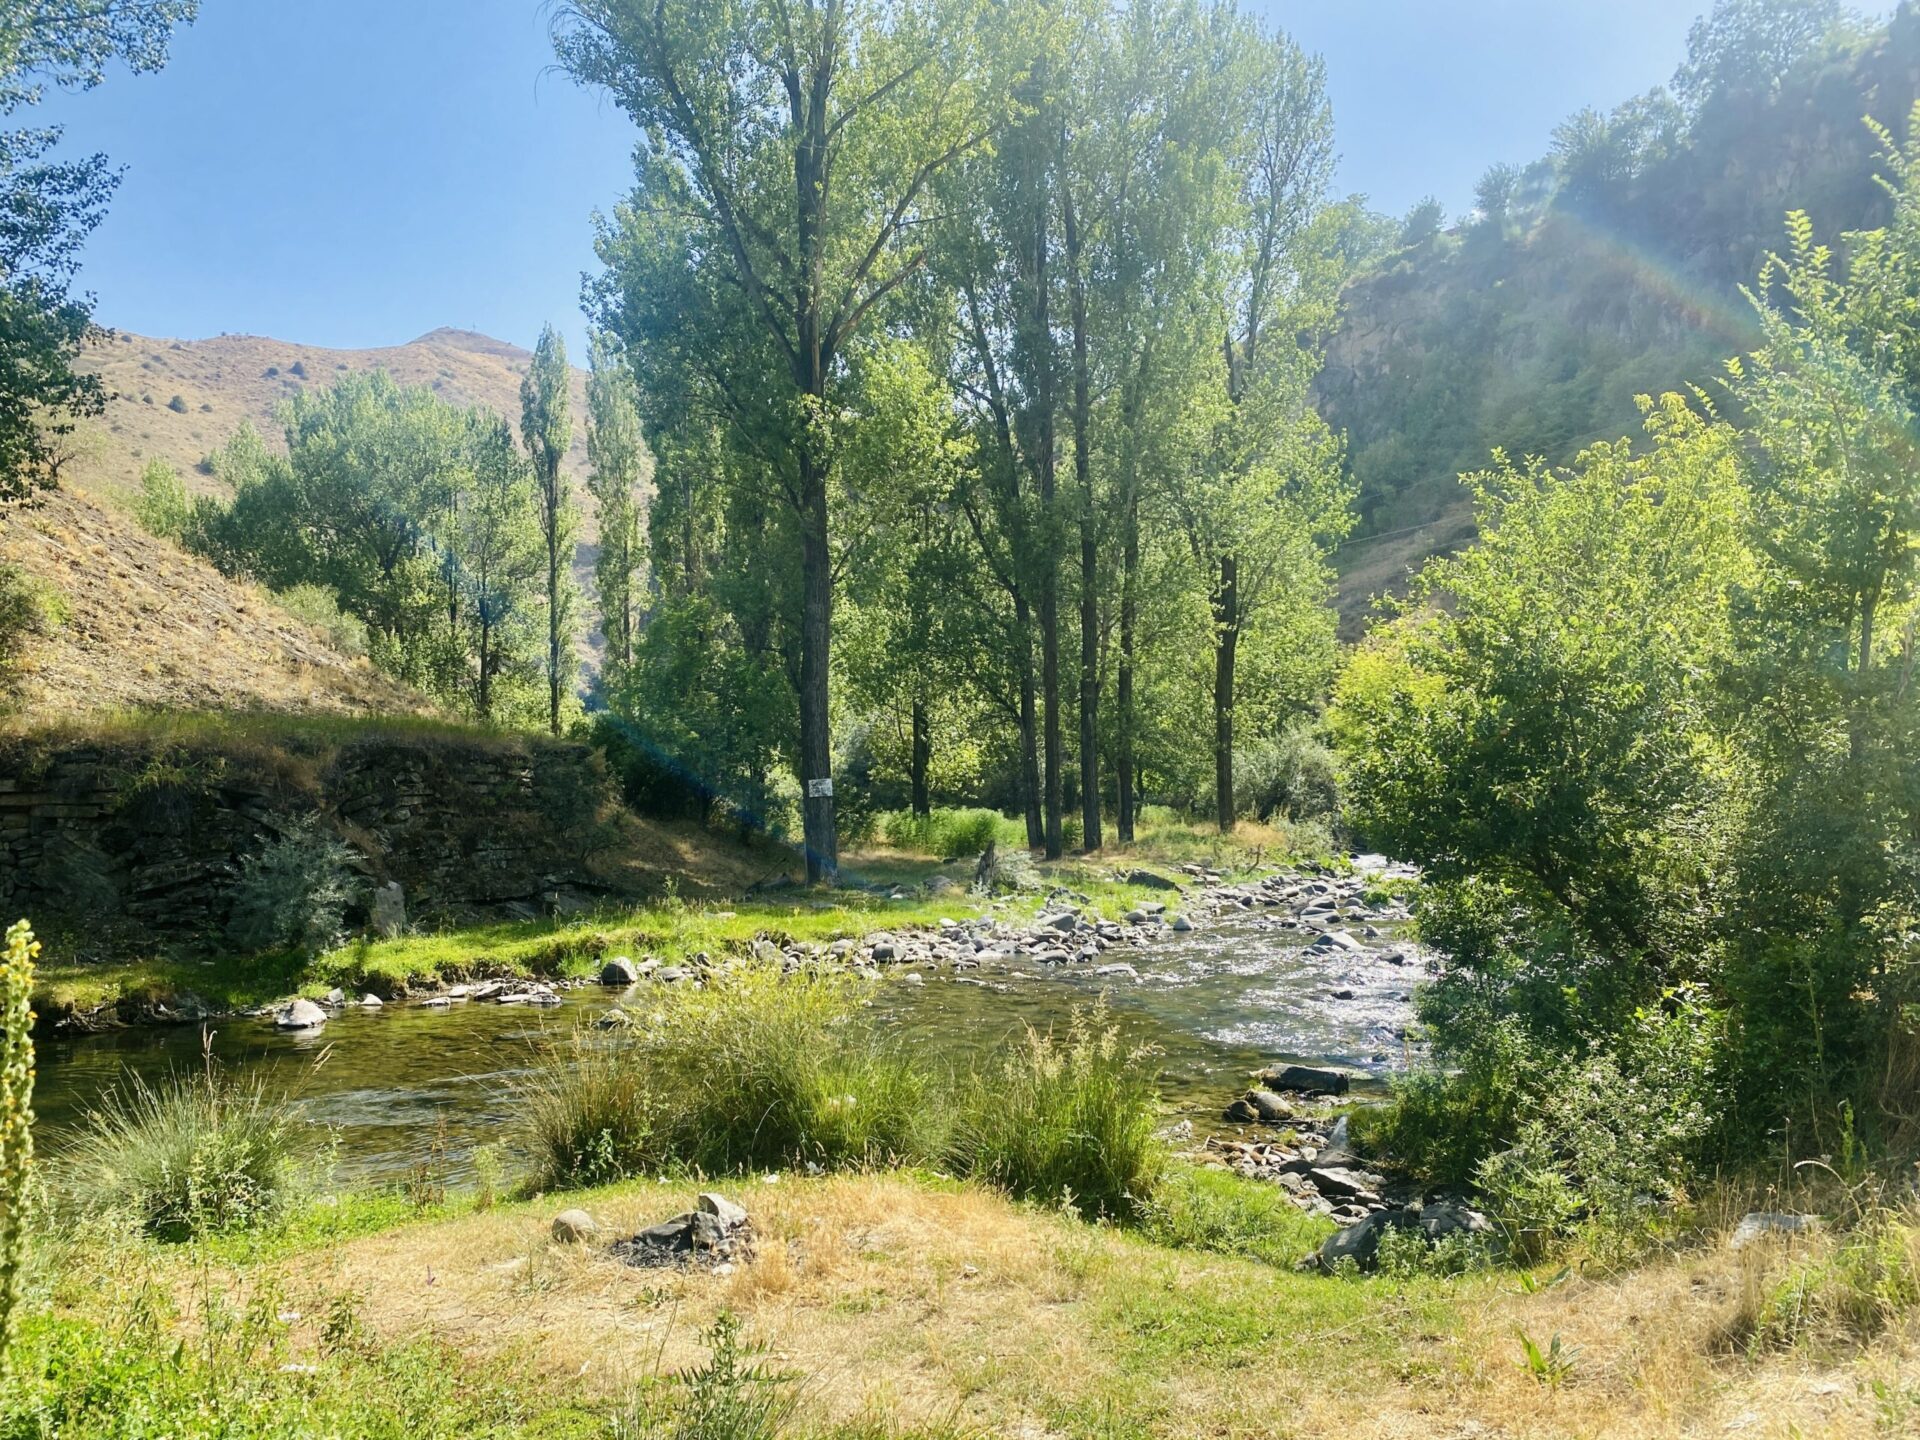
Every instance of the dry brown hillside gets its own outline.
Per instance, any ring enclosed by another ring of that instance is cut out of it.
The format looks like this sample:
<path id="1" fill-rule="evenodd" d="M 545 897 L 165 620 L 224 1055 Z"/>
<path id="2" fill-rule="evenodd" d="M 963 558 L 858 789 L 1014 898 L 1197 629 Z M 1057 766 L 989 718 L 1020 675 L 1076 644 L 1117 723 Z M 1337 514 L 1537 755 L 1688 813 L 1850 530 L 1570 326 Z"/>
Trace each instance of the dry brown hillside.
<path id="1" fill-rule="evenodd" d="M 7 704 L 32 719 L 131 707 L 189 710 L 260 710 L 354 714 L 426 714 L 432 707 L 422 696 L 379 675 L 365 660 L 347 657 L 253 586 L 235 582 L 168 542 L 151 537 L 117 506 L 70 490 L 48 493 L 30 506 L 0 510 L 0 563 L 18 565 L 38 582 L 51 612 L 45 634 L 30 641 Z"/>
<path id="2" fill-rule="evenodd" d="M 526 350 L 473 332 L 443 328 L 400 346 L 338 351 L 255 336 L 227 335 L 202 340 L 166 340 L 119 332 L 93 350 L 93 361 L 111 396 L 105 417 L 82 445 L 69 473 L 85 487 L 124 492 L 137 488 L 140 471 L 151 457 L 165 459 L 185 474 L 190 486 L 211 487 L 215 482 L 200 471 L 201 462 L 247 420 L 277 449 L 282 438 L 275 411 L 284 400 L 303 388 L 328 386 L 340 372 L 383 369 L 405 384 L 429 387 L 452 404 L 485 406 L 517 424 L 520 411 L 519 385 L 530 355 Z M 585 374 L 576 368 L 573 387 L 574 437 L 568 468 L 577 480 L 585 474 Z"/>

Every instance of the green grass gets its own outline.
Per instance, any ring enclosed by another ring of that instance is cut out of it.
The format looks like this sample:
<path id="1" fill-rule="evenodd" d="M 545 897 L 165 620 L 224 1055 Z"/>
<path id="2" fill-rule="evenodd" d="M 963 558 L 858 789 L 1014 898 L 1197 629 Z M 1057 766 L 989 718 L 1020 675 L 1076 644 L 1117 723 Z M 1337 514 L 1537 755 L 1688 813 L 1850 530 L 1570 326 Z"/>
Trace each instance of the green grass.
<path id="1" fill-rule="evenodd" d="M 832 1169 L 895 1165 L 931 1159 L 940 1153 L 944 1133 L 931 1076 L 868 1021 L 862 1005 L 867 985 L 841 972 L 785 977 L 772 966 L 752 966 L 670 994 L 626 1031 L 580 1037 L 548 1054 L 521 1095 L 538 1185 L 574 1185 L 681 1168 L 714 1174 L 800 1165 Z"/>
<path id="2" fill-rule="evenodd" d="M 274 1224 L 292 1209 L 299 1181 L 295 1151 L 307 1137 L 287 1100 L 267 1093 L 259 1080 L 238 1081 L 209 1068 L 205 1073 L 175 1076 L 154 1086 L 133 1075 L 103 1095 L 81 1132 L 56 1159 L 54 1176 L 65 1201 L 74 1208 L 129 1221 L 156 1238 L 175 1241 L 203 1235 L 254 1229 Z"/>
<path id="3" fill-rule="evenodd" d="M 1065 1035 L 1031 1031 L 997 1071 L 974 1076 L 963 1092 L 952 1156 L 959 1172 L 1006 1190 L 1011 1195 L 1059 1204 L 1089 1215 L 1131 1217 L 1150 1201 L 1166 1164 L 1165 1146 L 1156 1134 L 1160 1112 L 1156 1071 L 1147 1055 L 1127 1051 L 1101 1005 L 1076 1016 Z"/>

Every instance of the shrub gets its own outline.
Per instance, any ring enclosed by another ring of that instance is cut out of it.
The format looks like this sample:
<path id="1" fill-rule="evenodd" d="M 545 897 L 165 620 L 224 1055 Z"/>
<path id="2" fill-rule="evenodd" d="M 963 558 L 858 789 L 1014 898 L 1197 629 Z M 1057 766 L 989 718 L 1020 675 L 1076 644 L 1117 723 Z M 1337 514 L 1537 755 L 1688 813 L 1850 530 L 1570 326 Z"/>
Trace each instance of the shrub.
<path id="1" fill-rule="evenodd" d="M 4 1361 L 14 1334 L 14 1315 L 20 1287 L 33 1152 L 32 1106 L 35 1066 L 30 999 L 39 946 L 27 921 L 21 920 L 8 929 L 0 959 L 0 1366 Z"/>
<path id="2" fill-rule="evenodd" d="M 861 983 L 841 975 L 783 977 L 776 967 L 756 965 L 714 977 L 704 989 L 681 987 L 665 995 L 660 1009 L 626 1031 L 599 1038 L 582 1037 L 546 1056 L 527 1083 L 526 1105 L 539 1183 L 552 1185 L 608 1179 L 682 1165 L 712 1173 L 807 1164 L 838 1168 L 924 1160 L 939 1154 L 942 1136 L 930 1078 L 865 1015 Z"/>
<path id="3" fill-rule="evenodd" d="M 168 401 L 167 408 L 176 413 L 184 414 L 188 412 L 189 407 L 183 396 L 176 394 Z"/>
<path id="4" fill-rule="evenodd" d="M 891 847 L 948 858 L 979 855 L 995 842 L 1002 848 L 1025 847 L 1025 825 L 986 808 L 957 809 L 936 807 L 925 818 L 903 810 L 880 815 L 876 830 Z"/>
<path id="5" fill-rule="evenodd" d="M 342 610 L 335 592 L 327 586 L 318 584 L 300 584 L 274 594 L 275 601 L 293 617 L 322 633 L 331 647 L 345 655 L 359 657 L 367 655 L 369 634 L 366 624 L 357 616 Z"/>
<path id="6" fill-rule="evenodd" d="M 169 1241 L 264 1227 L 284 1216 L 297 1190 L 293 1158 L 300 1128 L 289 1103 L 268 1094 L 260 1080 L 234 1081 L 210 1066 L 201 1074 L 174 1076 L 157 1087 L 134 1075 L 107 1092 L 59 1164 L 65 1189 L 82 1208 L 127 1217 L 148 1233 Z"/>
<path id="7" fill-rule="evenodd" d="M 141 491 L 134 507 L 136 519 L 145 530 L 157 537 L 179 541 L 186 535 L 192 516 L 192 505 L 180 473 L 166 461 L 155 458 L 147 463 L 141 474 Z"/>
<path id="8" fill-rule="evenodd" d="M 962 1099 L 953 1159 L 959 1171 L 1016 1195 L 1060 1202 L 1087 1214 L 1132 1218 L 1152 1196 L 1165 1164 L 1165 1149 L 1157 1134 L 1159 1105 L 1154 1072 L 1143 1063 L 1154 1051 L 1125 1048 L 1102 1003 L 1073 1017 L 1064 1038 L 1030 1029 L 997 1074 L 974 1075 Z"/>
<path id="9" fill-rule="evenodd" d="M 1278 737 L 1257 739 L 1235 754 L 1235 803 L 1238 813 L 1266 821 L 1279 814 L 1298 819 L 1335 815 L 1338 809 L 1339 796 L 1334 757 L 1309 724 L 1295 724 Z"/>
<path id="10" fill-rule="evenodd" d="M 260 852 L 244 857 L 241 876 L 233 889 L 228 931 L 231 940 L 250 951 L 290 946 L 311 955 L 332 947 L 341 937 L 348 898 L 351 852 L 310 817 L 301 817 Z"/>

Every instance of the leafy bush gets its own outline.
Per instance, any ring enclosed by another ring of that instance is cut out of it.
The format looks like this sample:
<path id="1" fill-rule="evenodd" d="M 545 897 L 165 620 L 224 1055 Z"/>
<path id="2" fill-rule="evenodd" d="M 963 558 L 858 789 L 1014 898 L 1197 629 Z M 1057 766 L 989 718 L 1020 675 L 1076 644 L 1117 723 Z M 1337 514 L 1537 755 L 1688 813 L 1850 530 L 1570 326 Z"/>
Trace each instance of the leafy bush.
<path id="1" fill-rule="evenodd" d="M 189 407 L 183 396 L 176 394 L 168 401 L 167 408 L 176 413 L 184 414 L 188 412 Z"/>
<path id="2" fill-rule="evenodd" d="M 1157 1134 L 1159 1107 L 1155 1072 L 1144 1062 L 1154 1052 L 1126 1047 L 1101 1004 L 1075 1015 L 1064 1037 L 1030 1030 L 997 1072 L 973 1076 L 962 1097 L 954 1153 L 957 1170 L 1016 1195 L 1069 1205 L 1085 1214 L 1132 1217 L 1151 1199 L 1165 1167 L 1165 1148 Z"/>
<path id="3" fill-rule="evenodd" d="M 877 833 L 893 848 L 949 858 L 981 855 L 993 842 L 1004 848 L 1025 847 L 1025 824 L 988 809 L 935 808 L 925 818 L 908 811 L 889 812 L 878 817 Z"/>
<path id="4" fill-rule="evenodd" d="M 178 541 L 185 537 L 192 518 L 193 508 L 182 477 L 176 468 L 156 457 L 148 462 L 141 472 L 140 494 L 134 505 L 135 517 L 143 528 L 156 537 Z"/>
<path id="5" fill-rule="evenodd" d="M 355 657 L 365 656 L 368 651 L 369 634 L 367 625 L 358 617 L 341 609 L 335 592 L 325 585 L 301 584 L 276 593 L 273 598 L 290 615 L 322 633 L 331 647 L 342 654 Z"/>
<path id="6" fill-rule="evenodd" d="M 287 946 L 315 955 L 337 943 L 343 931 L 344 915 L 350 898 L 351 850 L 321 828 L 315 819 L 302 816 L 259 852 L 244 858 L 241 875 L 233 890 L 227 934 L 236 944 L 253 951 Z"/>
<path id="7" fill-rule="evenodd" d="M 1333 815 L 1338 810 L 1339 794 L 1333 754 L 1308 724 L 1293 726 L 1276 738 L 1261 738 L 1235 752 L 1236 811 L 1264 821 L 1280 813 L 1295 819 Z"/>
<path id="8" fill-rule="evenodd" d="M 157 1238 L 174 1240 L 263 1227 L 284 1217 L 298 1189 L 294 1154 L 302 1130 L 289 1103 L 268 1093 L 260 1080 L 232 1080 L 211 1067 L 201 1074 L 173 1077 L 156 1087 L 133 1075 L 106 1093 L 58 1165 L 64 1189 L 82 1209 L 126 1217 Z"/>
<path id="9" fill-rule="evenodd" d="M 841 975 L 784 977 L 772 966 L 755 966 L 713 977 L 704 989 L 676 987 L 642 1023 L 602 1038 L 582 1037 L 545 1057 L 528 1082 L 525 1098 L 538 1180 L 552 1186 L 687 1166 L 711 1173 L 806 1164 L 835 1168 L 928 1159 L 941 1149 L 940 1118 L 930 1078 L 865 1015 L 861 983 Z"/>

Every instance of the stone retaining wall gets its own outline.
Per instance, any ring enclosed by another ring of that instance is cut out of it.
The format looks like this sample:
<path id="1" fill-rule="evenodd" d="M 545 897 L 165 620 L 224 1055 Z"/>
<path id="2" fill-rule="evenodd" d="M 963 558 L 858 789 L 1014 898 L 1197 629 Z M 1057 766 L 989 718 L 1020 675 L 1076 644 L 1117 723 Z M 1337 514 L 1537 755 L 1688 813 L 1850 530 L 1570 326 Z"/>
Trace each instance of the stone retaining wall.
<path id="1" fill-rule="evenodd" d="M 532 739 L 371 733 L 338 741 L 291 734 L 276 742 L 149 738 L 97 741 L 24 736 L 0 740 L 0 913 L 137 923 L 151 929 L 189 933 L 222 927 L 244 856 L 259 852 L 300 817 L 313 816 L 348 844 L 363 880 L 362 906 L 375 886 L 398 881 L 414 918 L 523 915 L 579 907 L 606 888 L 594 873 L 593 860 L 618 842 L 620 813 L 605 766 L 588 746 Z"/>

